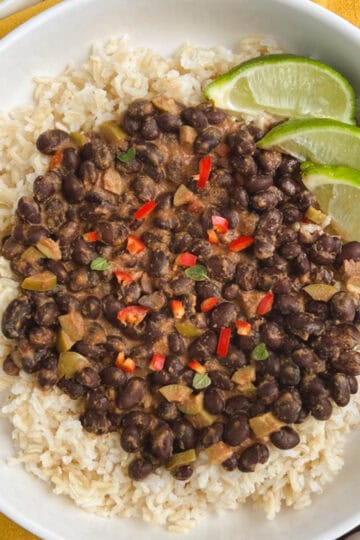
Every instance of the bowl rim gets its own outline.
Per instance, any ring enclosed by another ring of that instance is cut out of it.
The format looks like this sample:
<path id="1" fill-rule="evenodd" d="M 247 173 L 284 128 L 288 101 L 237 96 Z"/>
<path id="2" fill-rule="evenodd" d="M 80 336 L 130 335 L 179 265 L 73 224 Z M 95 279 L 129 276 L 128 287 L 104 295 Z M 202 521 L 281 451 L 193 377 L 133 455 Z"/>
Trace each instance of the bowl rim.
<path id="1" fill-rule="evenodd" d="M 81 6 L 85 8 L 87 4 L 94 2 L 98 0 L 63 0 L 63 1 L 48 8 L 25 22 L 10 32 L 0 40 L 0 55 L 12 47 L 19 40 L 25 37 L 33 32 L 50 20 L 56 18 L 58 13 L 67 12 L 70 14 L 74 6 Z M 360 45 L 360 29 L 348 21 L 331 11 L 323 7 L 311 0 L 306 0 L 299 3 L 299 0 L 267 0 L 280 7 L 289 7 L 295 11 L 307 14 L 309 17 L 317 19 L 319 23 L 324 22 L 336 31 L 351 34 L 352 39 L 356 41 Z M 4 515 L 30 532 L 40 537 L 49 540 L 65 540 L 63 538 L 40 523 L 36 522 L 21 512 L 21 510 L 15 507 L 1 498 L 0 502 L 1 506 L 0 510 Z M 331 526 L 320 533 L 311 540 L 329 540 L 330 537 L 338 537 L 358 526 L 360 519 L 360 512 L 342 521 L 336 526 Z M 3 5 L 7 7 L 11 5 L 12 0 L 3 0 Z M 177 2 L 185 0 L 166 0 L 169 2 Z M 255 3 L 258 0 L 251 0 Z"/>

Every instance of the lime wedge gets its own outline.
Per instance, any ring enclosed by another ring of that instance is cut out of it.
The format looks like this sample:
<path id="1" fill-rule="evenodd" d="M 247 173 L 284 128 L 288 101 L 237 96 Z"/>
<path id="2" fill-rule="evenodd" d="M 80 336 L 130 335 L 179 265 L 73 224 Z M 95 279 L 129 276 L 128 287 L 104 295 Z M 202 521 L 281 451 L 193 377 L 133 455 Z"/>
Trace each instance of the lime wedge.
<path id="1" fill-rule="evenodd" d="M 284 117 L 299 118 L 307 118 L 312 117 L 337 119 L 346 123 L 355 124 L 355 93 L 349 82 L 339 73 L 328 65 L 308 58 L 286 54 L 277 54 L 258 57 L 245 62 L 219 77 L 207 86 L 204 91 L 206 98 L 213 101 L 216 106 L 235 112 L 257 114 L 263 111 Z"/>
<path id="2" fill-rule="evenodd" d="M 343 165 L 360 169 L 360 128 L 332 120 L 322 119 L 313 119 L 309 120 L 291 120 L 277 126 L 268 132 L 257 144 L 259 148 L 266 149 L 272 148 L 291 155 L 303 161 L 307 160 L 322 164 L 335 165 Z"/>
<path id="3" fill-rule="evenodd" d="M 314 193 L 322 210 L 331 217 L 333 226 L 338 233 L 347 241 L 360 241 L 360 171 L 347 167 L 318 165 L 306 162 L 301 165 L 302 177 L 305 186 Z"/>

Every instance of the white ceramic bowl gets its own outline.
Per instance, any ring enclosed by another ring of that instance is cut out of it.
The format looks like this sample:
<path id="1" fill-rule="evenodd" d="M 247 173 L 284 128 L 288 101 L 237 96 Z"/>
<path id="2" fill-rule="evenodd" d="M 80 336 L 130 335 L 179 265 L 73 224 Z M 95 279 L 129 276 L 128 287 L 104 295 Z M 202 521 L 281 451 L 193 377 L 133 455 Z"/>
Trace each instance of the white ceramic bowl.
<path id="1" fill-rule="evenodd" d="M 0 62 L 2 74 L 0 86 L 0 109 L 6 110 L 31 98 L 32 77 L 39 74 L 56 75 L 70 62 L 77 62 L 86 56 L 91 41 L 128 33 L 140 44 L 150 46 L 163 53 L 169 53 L 185 40 L 205 45 L 235 45 L 241 35 L 259 33 L 272 34 L 285 50 L 319 58 L 342 71 L 351 81 L 360 94 L 360 68 L 358 62 L 360 47 L 360 31 L 345 21 L 306 0 L 67 0 L 22 26 L 0 42 Z M 255 539 L 280 540 L 331 540 L 360 523 L 359 495 L 360 491 L 360 455 L 358 451 L 360 436 L 355 434 L 347 446 L 345 467 L 334 483 L 329 486 L 323 495 L 314 498 L 313 506 L 302 511 L 284 510 L 274 522 L 266 521 L 262 511 L 247 506 L 239 512 L 212 515 L 187 536 L 188 540 L 216 539 L 233 540 Z M 53 495 L 45 484 L 32 478 L 20 468 L 6 466 L 5 459 L 12 452 L 9 426 L 0 421 L 0 509 L 16 521 L 46 540 L 109 540 L 127 538 L 169 540 L 175 537 L 155 527 L 151 527 L 135 520 L 105 520 L 86 513 L 76 507 L 67 499 Z"/>

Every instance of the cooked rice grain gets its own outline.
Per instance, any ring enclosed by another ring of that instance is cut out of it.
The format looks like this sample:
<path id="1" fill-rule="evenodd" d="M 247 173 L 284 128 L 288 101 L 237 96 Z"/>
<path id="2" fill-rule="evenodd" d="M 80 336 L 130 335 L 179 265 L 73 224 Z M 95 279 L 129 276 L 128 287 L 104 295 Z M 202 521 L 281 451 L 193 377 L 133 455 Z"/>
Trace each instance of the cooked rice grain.
<path id="1" fill-rule="evenodd" d="M 78 419 L 79 403 L 71 399 L 56 388 L 46 394 L 38 388 L 31 377 L 23 374 L 17 379 L 0 374 L 0 389 L 8 388 L 8 396 L 1 413 L 12 423 L 16 458 L 10 458 L 10 463 L 22 463 L 29 472 L 51 484 L 55 493 L 68 495 L 84 509 L 105 516 L 142 517 L 145 521 L 162 525 L 173 531 L 182 532 L 191 528 L 208 513 L 225 509 L 236 509 L 248 499 L 263 504 L 268 518 L 273 518 L 283 505 L 301 508 L 311 503 L 311 494 L 320 492 L 342 467 L 345 433 L 360 424 L 360 395 L 354 396 L 349 407 L 336 409 L 328 422 L 320 422 L 310 418 L 297 428 L 302 441 L 294 450 L 282 451 L 272 448 L 269 462 L 251 474 L 229 473 L 218 466 L 209 464 L 205 454 L 200 455 L 193 476 L 186 484 L 176 481 L 165 469 L 160 469 L 142 482 L 136 483 L 127 477 L 127 467 L 132 457 L 121 449 L 117 433 L 96 437 L 84 431 Z M 57 79 L 37 78 L 33 107 L 19 109 L 1 118 L 0 141 L 0 229 L 4 235 L 12 223 L 15 205 L 20 196 L 31 191 L 33 180 L 39 172 L 45 169 L 48 159 L 34 150 L 35 139 L 42 131 L 55 126 L 70 131 L 90 129 L 93 125 L 120 115 L 129 102 L 136 98 L 164 93 L 186 104 L 197 104 L 201 99 L 201 90 L 208 81 L 245 59 L 268 52 L 278 52 L 273 41 L 250 38 L 243 41 L 237 53 L 220 47 L 207 49 L 185 44 L 171 58 L 165 59 L 146 49 L 133 49 L 126 39 L 112 40 L 105 45 L 95 45 L 87 62 L 79 68 L 69 68 Z M 0 257 L 0 312 L 16 295 L 18 290 L 7 261 Z M 0 354 L 3 359 L 9 349 L 9 342 L 2 337 L 0 344 Z"/>

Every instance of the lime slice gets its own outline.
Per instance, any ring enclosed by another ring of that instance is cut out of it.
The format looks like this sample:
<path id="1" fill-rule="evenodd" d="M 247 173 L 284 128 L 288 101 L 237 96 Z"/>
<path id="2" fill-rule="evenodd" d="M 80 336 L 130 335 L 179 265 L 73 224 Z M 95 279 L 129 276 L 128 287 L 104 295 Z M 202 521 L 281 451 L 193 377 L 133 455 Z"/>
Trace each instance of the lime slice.
<path id="1" fill-rule="evenodd" d="M 347 167 L 318 165 L 311 163 L 303 163 L 301 167 L 304 185 L 314 193 L 322 210 L 332 218 L 332 223 L 336 231 L 347 241 L 360 241 L 360 171 Z"/>
<path id="2" fill-rule="evenodd" d="M 355 93 L 349 82 L 338 72 L 326 64 L 310 59 L 293 55 L 278 54 L 258 57 L 243 63 L 218 78 L 208 85 L 204 91 L 206 98 L 213 101 L 216 106 L 232 111 L 253 114 L 257 114 L 264 111 L 273 114 L 285 117 L 306 118 L 312 117 L 336 119 L 347 123 L 355 124 L 355 106 L 356 100 Z"/>
<path id="3" fill-rule="evenodd" d="M 303 161 L 307 160 L 322 164 L 335 165 L 343 165 L 360 169 L 360 128 L 332 120 L 322 119 L 313 119 L 309 120 L 291 120 L 277 126 L 268 132 L 257 144 L 259 148 L 266 149 L 272 148 L 291 155 Z"/>

